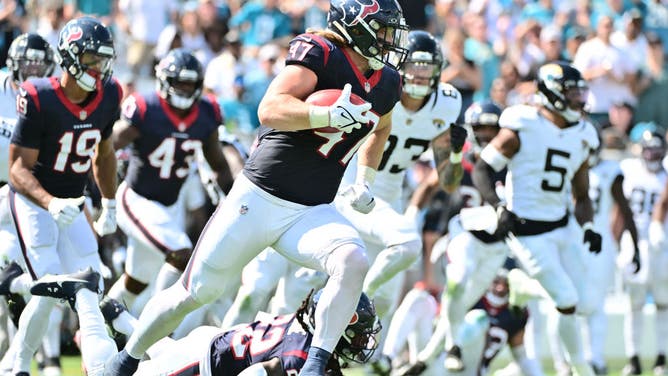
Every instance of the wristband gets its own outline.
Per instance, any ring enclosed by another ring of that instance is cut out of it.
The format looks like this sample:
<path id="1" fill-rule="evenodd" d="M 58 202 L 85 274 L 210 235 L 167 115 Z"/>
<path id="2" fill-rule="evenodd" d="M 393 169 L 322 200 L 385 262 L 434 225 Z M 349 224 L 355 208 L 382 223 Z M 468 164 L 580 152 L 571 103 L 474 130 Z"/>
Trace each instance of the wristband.
<path id="1" fill-rule="evenodd" d="M 330 108 L 327 106 L 323 106 L 309 105 L 309 120 L 311 128 L 321 128 L 329 126 L 330 120 Z"/>
<path id="2" fill-rule="evenodd" d="M 116 208 L 116 200 L 114 199 L 103 198 L 105 197 L 101 198 L 101 207 L 106 208 Z"/>
<path id="3" fill-rule="evenodd" d="M 505 156 L 497 149 L 493 145 L 488 145 L 484 147 L 480 154 L 480 158 L 484 161 L 490 166 L 497 172 L 501 171 L 509 162 L 509 159 Z"/>
<path id="4" fill-rule="evenodd" d="M 372 185 L 375 180 L 375 175 L 376 177 L 377 170 L 371 167 L 363 165 L 358 165 L 357 170 L 355 182 L 357 184 L 361 184 L 369 186 Z"/>
<path id="5" fill-rule="evenodd" d="M 590 221 L 588 221 L 581 226 L 583 231 L 592 230 L 593 232 L 593 223 Z"/>
<path id="6" fill-rule="evenodd" d="M 463 153 L 461 152 L 457 153 L 451 152 L 449 157 L 449 161 L 454 164 L 462 163 L 461 162 L 463 157 Z"/>

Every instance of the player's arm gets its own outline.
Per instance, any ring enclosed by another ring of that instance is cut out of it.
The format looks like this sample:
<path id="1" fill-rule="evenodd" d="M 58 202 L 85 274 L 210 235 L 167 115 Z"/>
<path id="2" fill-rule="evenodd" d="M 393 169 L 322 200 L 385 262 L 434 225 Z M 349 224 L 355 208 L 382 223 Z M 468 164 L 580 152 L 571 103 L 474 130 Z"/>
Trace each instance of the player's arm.
<path id="1" fill-rule="evenodd" d="M 286 66 L 274 79 L 269 86 L 259 105 L 258 116 L 261 124 L 278 130 L 288 131 L 311 129 L 310 116 L 310 105 L 301 100 L 314 91 L 317 81 L 317 76 L 313 71 L 303 66 L 294 64 Z"/>
<path id="2" fill-rule="evenodd" d="M 375 170 L 377 170 L 381 160 L 385 147 L 387 141 L 391 132 L 391 124 L 392 110 L 381 117 L 378 125 L 375 131 L 369 135 L 369 137 L 360 148 L 358 152 L 358 172 L 360 166 L 366 166 Z"/>
<path id="3" fill-rule="evenodd" d="M 278 357 L 274 357 L 269 360 L 262 362 L 254 364 L 240 372 L 238 376 L 280 376 L 285 374 L 281 363 Z"/>
<path id="4" fill-rule="evenodd" d="M 230 167 L 224 154 L 220 143 L 218 139 L 218 131 L 214 130 L 203 145 L 203 153 L 206 160 L 212 169 L 216 174 L 216 181 L 223 191 L 223 192 L 227 194 L 231 188 L 234 180 Z"/>
<path id="5" fill-rule="evenodd" d="M 513 358 L 518 364 L 523 375 L 528 376 L 543 376 L 543 372 L 539 363 L 536 358 L 529 358 L 526 353 L 525 349 L 523 345 L 524 329 L 522 329 L 509 339 L 508 343 L 510 347 Z"/>
<path id="6" fill-rule="evenodd" d="M 474 168 L 472 177 L 475 188 L 479 190 L 484 200 L 495 207 L 501 205 L 502 201 L 496 193 L 496 188 L 493 176 L 497 172 L 503 170 L 514 155 L 518 152 L 520 145 L 519 137 L 515 131 L 505 128 L 501 128 L 499 132 L 482 151 L 479 159 Z"/>
<path id="7" fill-rule="evenodd" d="M 11 144 L 9 148 L 9 179 L 12 186 L 15 191 L 21 194 L 45 209 L 47 209 L 50 201 L 54 198 L 41 185 L 35 176 L 31 172 L 37 161 L 39 154 L 39 150 L 20 146 L 16 144 Z"/>
<path id="8" fill-rule="evenodd" d="M 93 157 L 93 171 L 96 182 L 100 190 L 101 196 L 108 199 L 114 199 L 117 186 L 117 168 L 115 155 L 115 151 L 111 137 L 101 140 L 96 147 L 95 153 Z"/>
<path id="9" fill-rule="evenodd" d="M 411 195 L 409 202 L 405 211 L 405 215 L 412 218 L 416 218 L 420 210 L 425 207 L 432 198 L 439 190 L 439 176 L 436 169 L 432 169 L 428 175 L 415 189 Z"/>
<path id="10" fill-rule="evenodd" d="M 113 141 L 113 146 L 115 150 L 119 150 L 124 148 L 135 140 L 140 137 L 141 134 L 138 128 L 134 126 L 126 119 L 122 118 L 114 124 L 112 137 Z"/>
<path id="11" fill-rule="evenodd" d="M 652 221 L 662 223 L 665 221 L 666 216 L 668 212 L 668 181 L 664 187 L 659 199 L 654 205 L 652 215 Z"/>
<path id="12" fill-rule="evenodd" d="M 451 193 L 455 191 L 459 185 L 463 176 L 463 169 L 461 161 L 461 151 L 458 153 L 452 153 L 451 131 L 449 130 L 432 139 L 431 143 L 438 176 L 438 182 L 446 192 Z M 464 140 L 466 134 L 464 132 Z"/>
<path id="13" fill-rule="evenodd" d="M 572 194 L 575 201 L 574 214 L 576 219 L 580 225 L 583 225 L 593 221 L 593 206 L 589 194 L 589 170 L 588 163 L 584 162 L 576 172 L 573 177 L 572 182 Z"/>
<path id="14" fill-rule="evenodd" d="M 638 239 L 638 234 L 633 217 L 633 213 L 627 200 L 623 192 L 623 184 L 624 176 L 620 173 L 615 179 L 611 187 L 611 195 L 617 207 L 616 213 L 621 217 L 624 229 L 628 230 L 631 236 L 636 249 L 637 249 Z"/>

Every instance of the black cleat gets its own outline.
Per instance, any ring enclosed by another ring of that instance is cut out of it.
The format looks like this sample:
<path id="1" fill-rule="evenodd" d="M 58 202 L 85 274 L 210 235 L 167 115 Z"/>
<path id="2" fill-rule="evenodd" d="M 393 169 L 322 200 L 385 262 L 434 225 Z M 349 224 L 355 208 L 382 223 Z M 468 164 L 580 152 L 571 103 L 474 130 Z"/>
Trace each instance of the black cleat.
<path id="1" fill-rule="evenodd" d="M 17 263 L 12 261 L 3 268 L 0 272 L 0 295 L 7 295 L 11 294 L 10 290 L 10 286 L 12 281 L 19 276 L 23 274 L 23 270 L 21 268 Z"/>
<path id="2" fill-rule="evenodd" d="M 72 309 L 75 310 L 76 294 L 80 289 L 85 288 L 99 294 L 99 286 L 100 274 L 94 271 L 90 267 L 84 271 L 72 274 L 54 275 L 48 275 L 36 280 L 30 291 L 34 295 L 51 297 L 68 301 Z"/>
<path id="3" fill-rule="evenodd" d="M 448 351 L 444 363 L 446 369 L 451 372 L 461 372 L 464 368 L 464 364 L 462 360 L 461 350 L 458 345 L 454 345 Z"/>
<path id="4" fill-rule="evenodd" d="M 608 375 L 608 369 L 606 365 L 604 364 L 599 364 L 601 365 L 592 362 L 591 365 L 595 375 L 599 376 L 603 376 Z"/>
<path id="5" fill-rule="evenodd" d="M 628 376 L 631 375 L 640 375 L 642 374 L 642 370 L 639 359 L 637 355 L 633 355 L 629 360 L 629 362 L 622 370 L 622 375 Z"/>
<path id="6" fill-rule="evenodd" d="M 8 313 L 9 317 L 16 328 L 18 328 L 19 320 L 22 313 L 26 306 L 25 299 L 20 295 L 11 293 L 5 297 L 7 302 L 8 308 Z"/>
<path id="7" fill-rule="evenodd" d="M 659 354 L 656 359 L 655 363 L 653 367 L 653 371 L 654 375 L 659 376 L 666 375 L 668 370 L 666 366 L 666 358 L 664 354 Z"/>
<path id="8" fill-rule="evenodd" d="M 112 338 L 117 338 L 121 333 L 116 330 L 113 326 L 113 321 L 120 316 L 122 312 L 127 311 L 126 307 L 121 303 L 114 299 L 107 296 L 105 296 L 102 300 L 99 305 L 100 309 Z"/>

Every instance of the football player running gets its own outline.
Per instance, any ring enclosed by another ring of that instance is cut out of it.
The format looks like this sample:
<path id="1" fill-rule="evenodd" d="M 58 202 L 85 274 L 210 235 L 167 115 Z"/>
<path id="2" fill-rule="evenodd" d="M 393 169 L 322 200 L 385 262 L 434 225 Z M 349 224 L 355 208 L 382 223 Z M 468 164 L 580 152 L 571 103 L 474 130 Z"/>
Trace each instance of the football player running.
<path id="1" fill-rule="evenodd" d="M 130 144 L 130 159 L 125 179 L 120 185 L 116 196 L 119 203 L 118 224 L 128 237 L 125 272 L 109 291 L 109 296 L 131 307 L 137 297 L 157 276 L 156 289 L 161 290 L 173 284 L 184 269 L 190 257 L 192 245 L 185 228 L 185 212 L 178 198 L 190 171 L 190 164 L 202 153 L 224 191 L 228 192 L 233 180 L 219 141 L 218 126 L 223 122 L 216 99 L 209 95 L 202 98 L 203 70 L 201 64 L 193 54 L 183 49 L 176 49 L 169 52 L 156 66 L 157 90 L 144 95 L 136 93 L 127 98 L 123 103 L 121 120 L 115 125 L 113 136 L 115 149 L 122 149 Z"/>
<path id="2" fill-rule="evenodd" d="M 463 146 L 466 139 L 466 130 L 454 124 L 461 110 L 461 96 L 455 88 L 448 84 L 439 82 L 440 74 L 445 63 L 439 43 L 432 35 L 424 31 L 411 31 L 408 35 L 408 58 L 400 69 L 403 80 L 402 96 L 393 111 L 392 128 L 388 142 L 379 165 L 375 180 L 369 188 L 373 191 L 376 204 L 372 211 L 366 215 L 356 211 L 349 205 L 346 198 L 354 184 L 358 169 L 356 164 L 351 163 L 345 173 L 335 204 L 337 208 L 358 230 L 367 247 L 372 263 L 364 282 L 364 292 L 373 299 L 381 318 L 397 304 L 403 279 L 394 277 L 413 263 L 421 253 L 422 243 L 414 215 L 405 215 L 402 200 L 403 182 L 408 168 L 432 145 L 441 186 L 449 192 L 456 190 L 463 174 L 461 164 Z"/>
<path id="3" fill-rule="evenodd" d="M 285 68 L 273 80 L 260 104 L 258 113 L 262 126 L 259 131 L 257 147 L 238 176 L 227 198 L 222 202 L 202 233 L 188 265 L 179 282 L 155 295 L 147 304 L 126 346 L 108 365 L 105 375 L 131 375 L 148 347 L 171 332 L 188 313 L 222 295 L 239 276 L 242 267 L 269 245 L 290 260 L 330 275 L 315 311 L 315 325 L 312 344 L 300 375 L 322 375 L 329 358 L 355 309 L 368 267 L 368 262 L 363 242 L 354 227 L 330 204 L 334 199 L 346 166 L 359 149 L 358 179 L 349 194 L 350 205 L 367 214 L 375 204 L 369 185 L 373 182 L 391 127 L 392 109 L 400 96 L 400 77 L 397 69 L 405 59 L 406 51 L 403 47 L 407 30 L 401 8 L 395 0 L 337 0 L 330 3 L 327 29 L 310 31 L 291 40 Z M 342 89 L 333 105 L 310 104 L 303 101 L 312 93 L 324 89 Z M 353 105 L 350 98 L 352 92 L 367 102 Z"/>
<path id="4" fill-rule="evenodd" d="M 640 362 L 640 349 L 644 323 L 643 308 L 647 300 L 647 295 L 651 294 L 656 307 L 655 324 L 657 339 L 656 345 L 657 355 L 654 365 L 654 374 L 665 374 L 667 345 L 665 339 L 668 335 L 668 282 L 665 270 L 668 265 L 668 253 L 663 243 L 658 239 L 657 232 L 662 232 L 665 210 L 661 206 L 663 201 L 659 199 L 668 181 L 668 175 L 661 164 L 666 152 L 666 144 L 662 134 L 646 131 L 642 134 L 639 144 L 641 151 L 640 158 L 625 159 L 620 164 L 624 179 L 622 186 L 624 194 L 629 202 L 638 235 L 638 248 L 640 252 L 640 272 L 635 274 L 625 273 L 624 280 L 628 293 L 629 301 L 629 309 L 626 313 L 624 327 L 625 351 L 630 360 L 622 372 L 628 375 L 637 375 L 642 373 Z M 634 245 L 630 236 L 624 234 L 620 242 L 621 256 L 634 253 Z M 651 212 L 655 207 L 655 202 L 660 212 L 655 215 Z"/>
<path id="5" fill-rule="evenodd" d="M 107 334 L 102 315 L 98 306 L 98 293 L 102 283 L 99 272 L 101 263 L 96 238 L 81 208 L 84 202 L 83 192 L 88 173 L 92 169 L 104 200 L 101 214 L 94 227 L 100 236 L 116 230 L 114 194 L 116 190 L 116 161 L 110 134 L 120 111 L 121 89 L 118 83 L 110 78 L 115 53 L 111 32 L 95 18 L 83 17 L 69 21 L 60 32 L 56 58 L 63 70 L 61 78 L 41 78 L 24 82 L 15 101 L 19 119 L 13 134 L 9 152 L 9 205 L 21 249 L 21 264 L 34 280 L 46 276 L 87 270 L 79 275 L 78 283 L 70 284 L 67 290 L 55 282 L 48 291 L 32 291 L 33 295 L 48 295 L 52 297 L 33 296 L 21 316 L 18 331 L 12 344 L 20 347 L 16 353 L 13 373 L 30 372 L 30 362 L 47 329 L 49 315 L 57 301 L 54 297 L 67 299 L 78 314 L 82 338 L 82 358 L 89 375 L 100 375 L 105 361 L 116 352 L 116 345 Z"/>
<path id="6" fill-rule="evenodd" d="M 17 121 L 16 102 L 16 97 L 19 92 L 19 86 L 27 79 L 51 76 L 55 66 L 52 48 L 42 37 L 35 33 L 25 33 L 16 37 L 10 45 L 6 63 L 8 71 L 0 71 L 0 155 L 8 155 L 11 136 Z M 16 260 L 21 256 L 16 231 L 12 223 L 7 201 L 9 190 L 7 183 L 9 179 L 9 165 L 7 161 L 3 161 L 0 165 L 0 229 L 0 265 L 6 268 L 0 273 L 0 328 L 0 353 L 6 354 L 9 336 L 8 327 L 8 316 L 17 326 L 20 312 L 25 305 L 23 295 L 28 293 L 28 287 L 31 280 L 29 274 L 22 274 L 19 264 L 4 265 L 10 260 Z M 15 282 L 12 289 L 12 283 L 18 278 L 24 280 Z"/>
<path id="7" fill-rule="evenodd" d="M 429 363 L 439 353 L 444 339 L 447 352 L 446 367 L 449 371 L 456 372 L 462 371 L 463 367 L 461 345 L 454 340 L 467 312 L 485 292 L 494 278 L 496 272 L 503 264 L 508 254 L 506 244 L 491 233 L 482 229 L 473 229 L 465 225 L 459 214 L 449 220 L 449 232 L 440 244 L 447 244 L 448 263 L 446 267 L 447 283 L 442 304 L 441 318 L 432 338 L 416 357 L 420 362 Z M 491 101 L 473 103 L 464 113 L 465 126 L 472 128 L 475 143 L 466 159 L 475 164 L 481 150 L 499 133 L 499 118 L 502 111 L 500 107 Z M 465 170 L 461 185 L 458 191 L 462 204 L 462 209 L 474 208 L 483 205 L 481 194 L 473 185 L 470 168 Z M 503 187 L 506 171 L 503 169 L 493 176 L 496 187 Z"/>
<path id="8" fill-rule="evenodd" d="M 580 335 L 575 315 L 583 287 L 582 278 L 585 274 L 582 243 L 588 243 L 590 252 L 598 253 L 601 249 L 601 236 L 593 230 L 593 209 L 589 195 L 588 157 L 598 146 L 599 142 L 594 125 L 581 118 L 587 86 L 579 71 L 567 63 L 554 62 L 540 66 L 537 76 L 538 93 L 543 101 L 538 106 L 519 105 L 506 108 L 499 119 L 500 131 L 481 152 L 480 160 L 475 165 L 473 176 L 474 183 L 486 201 L 497 208 L 498 220 L 495 235 L 500 239 L 506 239 L 511 250 L 531 277 L 535 278 L 544 287 L 559 313 L 557 323 L 558 331 L 574 373 L 581 376 L 593 374 L 592 368 L 584 359 Z M 507 166 L 505 200 L 497 195 L 493 175 Z M 569 191 L 574 196 L 574 216 L 582 227 L 582 233 L 569 225 Z M 573 238 L 583 239 L 575 246 Z"/>

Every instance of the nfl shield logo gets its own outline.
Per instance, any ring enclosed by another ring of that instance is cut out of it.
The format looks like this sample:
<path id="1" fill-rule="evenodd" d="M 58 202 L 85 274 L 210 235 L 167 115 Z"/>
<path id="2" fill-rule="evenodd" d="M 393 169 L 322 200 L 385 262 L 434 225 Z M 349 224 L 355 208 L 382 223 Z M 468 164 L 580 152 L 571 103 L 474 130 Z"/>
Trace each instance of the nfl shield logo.
<path id="1" fill-rule="evenodd" d="M 82 110 L 81 112 L 80 110 L 79 116 L 80 120 L 84 120 L 86 119 L 88 114 L 87 113 L 86 111 Z"/>
<path id="2" fill-rule="evenodd" d="M 247 213 L 248 211 L 248 206 L 244 204 L 242 204 L 239 210 L 239 213 L 243 215 Z"/>
<path id="3" fill-rule="evenodd" d="M 178 126 L 178 130 L 181 132 L 185 131 L 186 127 L 184 123 L 180 123 Z"/>

